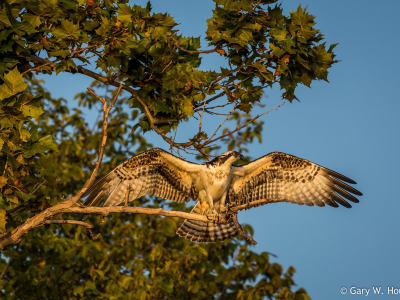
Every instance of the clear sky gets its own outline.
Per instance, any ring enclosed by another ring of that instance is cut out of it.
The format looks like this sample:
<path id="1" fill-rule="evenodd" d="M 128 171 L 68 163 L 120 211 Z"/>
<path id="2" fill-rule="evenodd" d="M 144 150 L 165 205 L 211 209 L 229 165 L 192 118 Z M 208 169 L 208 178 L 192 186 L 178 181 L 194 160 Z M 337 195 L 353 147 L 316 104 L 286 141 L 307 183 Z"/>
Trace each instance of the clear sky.
<path id="1" fill-rule="evenodd" d="M 268 205 L 239 213 L 239 222 L 253 225 L 258 245 L 253 248 L 256 252 L 268 251 L 278 256 L 275 260 L 286 268 L 292 265 L 298 270 L 294 278 L 299 287 L 304 287 L 313 299 L 353 299 L 367 296 L 350 294 L 351 286 L 370 289 L 367 299 L 394 299 L 400 295 L 388 295 L 388 287 L 400 288 L 400 238 L 398 234 L 400 225 L 400 203 L 397 191 L 400 179 L 399 172 L 399 125 L 400 99 L 397 91 L 400 84 L 398 50 L 400 45 L 399 30 L 400 1 L 338 0 L 334 1 L 309 0 L 301 2 L 303 7 L 308 5 L 309 12 L 317 16 L 318 26 L 326 36 L 327 44 L 340 43 L 335 50 L 340 63 L 333 65 L 328 78 L 331 83 L 317 82 L 312 84 L 312 88 L 300 87 L 296 94 L 301 102 L 288 103 L 261 119 L 265 121 L 262 144 L 256 143 L 250 147 L 249 155 L 254 159 L 272 151 L 281 151 L 307 159 L 343 174 L 358 182 L 356 188 L 365 193 L 358 204 L 354 204 L 352 209 L 325 207 L 310 207 L 284 203 Z M 178 29 L 184 36 L 205 36 L 207 18 L 211 17 L 214 4 L 211 0 L 152 0 L 154 12 L 169 12 L 180 25 Z M 53 96 L 68 99 L 71 106 L 76 106 L 73 95 L 86 89 L 91 80 L 79 75 L 64 74 L 56 77 L 42 76 Z M 266 89 L 267 97 L 263 101 L 269 109 L 281 104 L 279 87 L 274 90 Z M 203 61 L 203 69 L 210 69 L 224 63 L 218 55 Z M 299 0 L 286 0 L 281 2 L 285 13 L 296 9 L 299 4 Z M 153 134 L 145 134 L 156 147 L 168 148 L 165 143 Z M 187 138 L 190 132 L 179 128 L 177 140 Z M 373 295 L 373 286 L 381 286 L 383 295 Z M 349 290 L 345 296 L 340 293 L 341 286 Z M 133 2 L 139 5 L 145 5 L 145 0 Z M 211 130 L 216 123 L 206 122 Z"/>

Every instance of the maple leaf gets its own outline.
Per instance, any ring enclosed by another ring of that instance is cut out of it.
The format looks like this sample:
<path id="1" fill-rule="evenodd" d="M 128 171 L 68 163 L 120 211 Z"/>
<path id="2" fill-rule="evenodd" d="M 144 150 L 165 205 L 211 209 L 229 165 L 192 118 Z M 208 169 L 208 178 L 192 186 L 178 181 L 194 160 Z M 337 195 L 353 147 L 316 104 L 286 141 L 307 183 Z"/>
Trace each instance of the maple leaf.
<path id="1" fill-rule="evenodd" d="M 91 5 L 95 4 L 95 0 L 87 0 L 86 3 L 85 7 L 91 6 Z"/>
<path id="2" fill-rule="evenodd" d="M 286 62 L 284 63 L 289 63 L 290 59 L 290 55 L 289 54 L 285 54 L 281 59 L 281 61 Z"/>
<path id="3" fill-rule="evenodd" d="M 0 87 L 0 100 L 2 100 L 6 98 L 14 95 L 26 89 L 28 85 L 24 82 L 24 78 L 23 77 L 18 70 L 16 66 L 14 69 L 4 76 L 4 82 Z"/>
<path id="4" fill-rule="evenodd" d="M 218 45 L 215 49 L 217 53 L 219 53 L 221 56 L 225 54 L 225 50 L 221 48 L 223 47 L 220 45 Z"/>

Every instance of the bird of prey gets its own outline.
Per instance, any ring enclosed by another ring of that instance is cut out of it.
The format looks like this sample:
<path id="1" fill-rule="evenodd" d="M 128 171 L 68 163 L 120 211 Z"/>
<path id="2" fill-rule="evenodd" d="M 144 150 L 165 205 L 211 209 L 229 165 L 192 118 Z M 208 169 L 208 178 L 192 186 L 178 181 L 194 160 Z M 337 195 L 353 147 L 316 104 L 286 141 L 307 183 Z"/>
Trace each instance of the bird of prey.
<path id="1" fill-rule="evenodd" d="M 345 183 L 356 184 L 354 181 L 338 173 L 304 159 L 291 155 L 279 152 L 272 152 L 249 163 L 241 166 L 234 166 L 233 163 L 244 158 L 241 154 L 235 151 L 229 151 L 203 164 L 198 164 L 186 161 L 158 148 L 153 148 L 125 161 L 87 190 L 83 196 L 87 198 L 83 204 L 87 206 L 96 206 L 104 199 L 103 207 L 116 206 L 123 202 L 127 203 L 145 195 L 153 195 L 169 200 L 180 202 L 187 202 L 191 199 L 197 201 L 191 213 L 214 217 L 226 214 L 228 206 L 250 204 L 255 201 L 267 199 L 273 202 L 283 201 L 301 205 L 331 206 L 336 207 L 340 204 L 348 208 L 352 207 L 345 199 L 355 202 L 360 202 L 352 194 L 363 196 L 359 191 Z M 186 219 L 177 230 L 178 235 L 191 241 L 202 242 L 214 242 L 218 240 L 222 241 L 238 235 L 238 229 L 233 222 L 222 224 L 198 221 Z"/>

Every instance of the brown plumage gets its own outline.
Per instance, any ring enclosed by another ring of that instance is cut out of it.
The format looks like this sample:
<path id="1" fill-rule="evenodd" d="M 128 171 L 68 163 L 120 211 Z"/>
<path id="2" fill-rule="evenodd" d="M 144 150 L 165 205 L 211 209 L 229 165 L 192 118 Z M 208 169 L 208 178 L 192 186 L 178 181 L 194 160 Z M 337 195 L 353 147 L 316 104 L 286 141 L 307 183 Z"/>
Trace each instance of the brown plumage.
<path id="1" fill-rule="evenodd" d="M 103 206 L 116 206 L 123 202 L 129 202 L 146 195 L 154 195 L 169 200 L 180 202 L 187 202 L 191 199 L 198 200 L 191 213 L 215 216 L 226 213 L 226 204 L 235 205 L 250 204 L 255 201 L 268 199 L 271 203 L 281 201 L 301 204 L 322 206 L 329 205 L 335 207 L 342 205 L 350 209 L 351 206 L 345 199 L 358 203 L 358 199 L 351 194 L 362 196 L 360 192 L 344 182 L 355 184 L 354 181 L 338 173 L 306 160 L 285 153 L 275 152 L 266 155 L 248 164 L 238 167 L 231 165 L 236 161 L 244 158 L 238 152 L 232 151 L 223 154 L 211 161 L 202 165 L 188 162 L 158 148 L 154 148 L 129 159 L 124 162 L 95 184 L 84 194 L 85 200 L 84 205 L 96 206 L 105 199 Z M 190 220 L 185 220 L 177 231 L 177 235 L 196 242 L 210 242 L 221 241 L 235 236 L 239 233 L 233 222 L 226 224 L 219 224 Z"/>

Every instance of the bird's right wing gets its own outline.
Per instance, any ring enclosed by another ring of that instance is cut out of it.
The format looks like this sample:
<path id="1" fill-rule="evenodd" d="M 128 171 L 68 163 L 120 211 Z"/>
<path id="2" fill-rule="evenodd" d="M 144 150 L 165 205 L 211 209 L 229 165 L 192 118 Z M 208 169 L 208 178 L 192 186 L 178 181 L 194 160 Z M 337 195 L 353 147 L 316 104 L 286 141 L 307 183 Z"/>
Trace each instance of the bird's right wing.
<path id="1" fill-rule="evenodd" d="M 267 200 L 271 202 L 278 202 L 283 201 L 303 205 L 314 206 L 312 205 L 322 206 L 329 205 L 337 208 L 339 203 L 348 208 L 352 207 L 344 198 L 356 203 L 360 201 L 350 193 L 360 196 L 363 194 L 343 181 L 353 184 L 357 183 L 356 182 L 336 172 L 304 159 L 291 155 L 279 152 L 272 152 L 248 164 L 238 167 L 233 167 L 233 177 L 230 189 L 228 195 L 228 201 L 237 205 L 251 204 L 253 202 L 261 200 Z"/>
<path id="2" fill-rule="evenodd" d="M 105 198 L 104 206 L 116 206 L 125 201 L 132 201 L 146 195 L 154 195 L 169 200 L 181 202 L 197 199 L 198 194 L 194 187 L 194 180 L 196 177 L 196 173 L 201 171 L 204 166 L 185 161 L 159 148 L 154 148 L 128 159 L 96 183 L 85 192 L 83 197 L 89 197 L 85 200 L 84 205 L 89 206 L 96 206 Z"/>

